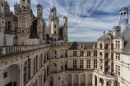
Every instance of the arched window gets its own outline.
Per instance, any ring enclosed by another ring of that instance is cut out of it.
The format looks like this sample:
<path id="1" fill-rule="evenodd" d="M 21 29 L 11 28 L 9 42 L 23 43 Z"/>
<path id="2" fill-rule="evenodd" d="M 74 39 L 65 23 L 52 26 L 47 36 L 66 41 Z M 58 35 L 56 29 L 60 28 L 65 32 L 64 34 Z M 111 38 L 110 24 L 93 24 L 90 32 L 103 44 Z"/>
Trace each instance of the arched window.
<path id="1" fill-rule="evenodd" d="M 105 48 L 106 49 L 108 49 L 108 43 L 106 43 Z"/>
<path id="2" fill-rule="evenodd" d="M 102 49 L 102 43 L 100 43 L 100 49 Z"/>
<path id="3" fill-rule="evenodd" d="M 105 58 L 108 58 L 108 53 L 105 53 Z"/>
<path id="4" fill-rule="evenodd" d="M 114 44 L 112 42 L 111 44 L 111 49 L 115 48 L 114 47 Z"/>
<path id="5" fill-rule="evenodd" d="M 102 56 L 102 52 L 100 52 L 100 56 Z"/>

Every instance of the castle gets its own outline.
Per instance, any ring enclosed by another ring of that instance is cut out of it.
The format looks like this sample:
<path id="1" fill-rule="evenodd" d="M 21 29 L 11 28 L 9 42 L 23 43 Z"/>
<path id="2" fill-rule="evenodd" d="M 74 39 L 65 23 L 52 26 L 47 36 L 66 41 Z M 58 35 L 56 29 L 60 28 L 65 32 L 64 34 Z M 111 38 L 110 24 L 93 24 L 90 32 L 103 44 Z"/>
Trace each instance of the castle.
<path id="1" fill-rule="evenodd" d="M 130 86 L 130 31 L 130 27 L 128 21 L 128 8 L 126 7 L 121 8 L 119 12 L 120 19 L 118 24 L 120 25 L 114 26 L 112 30 L 108 31 L 108 33 L 103 32 L 103 35 L 95 42 L 76 42 L 68 43 L 68 20 L 67 16 L 63 17 L 63 24 L 61 27 L 59 24 L 59 19 L 57 16 L 57 12 L 56 7 L 52 7 L 50 11 L 49 20 L 49 25 L 47 26 L 45 21 L 43 18 L 43 8 L 39 3 L 37 6 L 37 18 L 33 13 L 31 7 L 31 0 L 20 0 L 20 3 L 14 5 L 14 13 L 10 11 L 10 7 L 7 1 L 0 0 L 0 55 L 0 86 Z"/>

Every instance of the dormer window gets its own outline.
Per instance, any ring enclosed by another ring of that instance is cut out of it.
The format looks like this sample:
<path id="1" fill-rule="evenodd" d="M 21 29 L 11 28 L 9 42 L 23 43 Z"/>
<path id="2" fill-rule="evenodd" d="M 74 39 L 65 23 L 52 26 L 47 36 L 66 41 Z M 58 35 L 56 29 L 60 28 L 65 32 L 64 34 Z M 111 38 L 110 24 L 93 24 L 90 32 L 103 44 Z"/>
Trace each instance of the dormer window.
<path id="1" fill-rule="evenodd" d="M 82 48 L 83 48 L 82 44 L 81 47 Z"/>
<path id="2" fill-rule="evenodd" d="M 79 48 L 84 49 L 84 45 L 82 43 L 79 47 Z"/>

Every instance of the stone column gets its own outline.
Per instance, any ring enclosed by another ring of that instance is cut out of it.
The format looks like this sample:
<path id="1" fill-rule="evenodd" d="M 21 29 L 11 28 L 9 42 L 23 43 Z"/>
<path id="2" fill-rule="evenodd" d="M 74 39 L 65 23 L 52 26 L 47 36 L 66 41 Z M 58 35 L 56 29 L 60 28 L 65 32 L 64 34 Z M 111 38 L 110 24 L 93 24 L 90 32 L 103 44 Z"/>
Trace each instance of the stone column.
<path id="1" fill-rule="evenodd" d="M 114 81 L 111 81 L 111 86 L 114 86 Z"/>
<path id="2" fill-rule="evenodd" d="M 100 80 L 98 76 L 97 78 L 97 86 L 102 86 L 100 84 Z"/>
<path id="3" fill-rule="evenodd" d="M 58 67 L 59 67 L 58 63 L 56 64 L 55 62 L 56 66 L 56 72 L 58 72 Z"/>
<path id="4" fill-rule="evenodd" d="M 92 78 L 92 86 L 95 86 L 95 75 L 93 73 Z"/>
<path id="5" fill-rule="evenodd" d="M 87 74 L 85 74 L 86 77 L 85 80 L 86 78 L 85 82 L 86 86 L 87 86 Z"/>
<path id="6" fill-rule="evenodd" d="M 35 59 L 31 59 L 31 77 L 33 77 L 34 73 L 33 75 L 34 67 L 34 62 L 33 64 L 34 60 Z"/>
<path id="7" fill-rule="evenodd" d="M 105 79 L 104 82 L 103 86 L 106 86 L 107 82 Z"/>
<path id="8" fill-rule="evenodd" d="M 79 86 L 80 86 L 80 74 L 78 75 L 79 79 Z"/>
<path id="9" fill-rule="evenodd" d="M 93 70 L 94 66 L 94 60 L 91 60 L 91 67 Z"/>
<path id="10" fill-rule="evenodd" d="M 72 86 L 73 86 L 73 73 L 72 75 Z"/>
<path id="11" fill-rule="evenodd" d="M 19 64 L 20 70 L 20 81 L 19 82 L 20 86 L 24 86 L 24 85 L 23 82 L 24 84 L 23 80 L 24 76 L 23 78 L 24 74 L 24 63 L 20 63 L 22 64 Z"/>

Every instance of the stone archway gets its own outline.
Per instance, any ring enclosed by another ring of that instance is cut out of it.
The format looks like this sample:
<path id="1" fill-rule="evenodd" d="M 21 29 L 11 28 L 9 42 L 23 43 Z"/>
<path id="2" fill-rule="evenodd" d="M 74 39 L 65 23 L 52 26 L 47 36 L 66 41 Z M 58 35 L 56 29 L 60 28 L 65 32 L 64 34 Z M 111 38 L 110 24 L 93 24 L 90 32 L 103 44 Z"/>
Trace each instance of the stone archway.
<path id="1" fill-rule="evenodd" d="M 85 83 L 86 78 L 85 74 L 81 74 L 80 77 L 80 86 L 85 86 L 85 85 L 86 81 Z"/>
<path id="2" fill-rule="evenodd" d="M 61 61 L 59 67 L 60 65 L 60 71 L 62 71 L 66 68 L 64 68 L 64 63 L 62 62 Z"/>
<path id="3" fill-rule="evenodd" d="M 56 73 L 57 71 L 57 64 L 56 63 L 52 63 L 50 66 L 50 72 L 52 73 Z"/>
<path id="4" fill-rule="evenodd" d="M 70 86 L 72 85 L 72 76 L 73 75 L 69 74 L 67 76 L 67 85 Z"/>
<path id="5" fill-rule="evenodd" d="M 79 86 L 79 79 L 78 74 L 74 74 L 73 77 L 73 85 L 75 86 Z"/>
<path id="6" fill-rule="evenodd" d="M 51 50 L 51 54 L 50 57 L 51 59 L 55 59 L 57 56 L 57 51 L 55 50 Z"/>
<path id="7" fill-rule="evenodd" d="M 0 81 L 1 79 L 0 84 L 2 86 L 20 86 L 20 70 L 18 66 L 19 65 L 12 65 L 8 67 L 1 73 L 3 74 L 0 74 Z"/>

